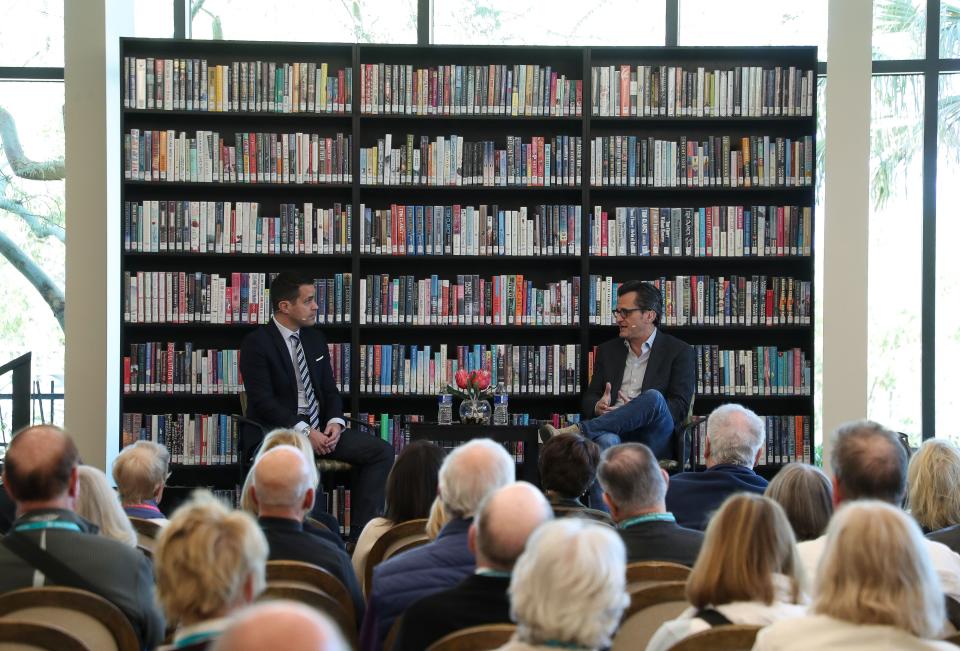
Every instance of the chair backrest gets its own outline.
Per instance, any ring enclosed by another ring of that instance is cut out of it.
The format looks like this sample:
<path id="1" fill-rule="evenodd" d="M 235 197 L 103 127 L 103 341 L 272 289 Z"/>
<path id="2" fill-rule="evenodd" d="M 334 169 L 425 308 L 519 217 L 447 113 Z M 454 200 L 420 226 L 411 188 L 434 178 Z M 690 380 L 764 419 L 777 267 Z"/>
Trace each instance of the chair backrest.
<path id="1" fill-rule="evenodd" d="M 624 612 L 620 625 L 613 640 L 612 651 L 625 651 L 645 648 L 654 634 L 661 624 L 678 616 L 689 606 L 685 596 L 685 581 L 656 583 L 630 592 L 630 605 Z"/>
<path id="2" fill-rule="evenodd" d="M 139 547 L 142 547 L 152 552 L 155 546 L 157 538 L 163 526 L 152 520 L 131 516 L 127 516 L 137 535 L 137 543 Z"/>
<path id="3" fill-rule="evenodd" d="M 428 651 L 487 651 L 498 648 L 510 640 L 516 630 L 516 626 L 512 624 L 488 624 L 464 629 L 448 634 L 428 647 Z"/>
<path id="4" fill-rule="evenodd" d="M 305 523 L 308 524 L 314 528 L 323 531 L 330 531 L 330 528 L 325 524 L 319 520 L 309 516 L 305 516 Z"/>
<path id="5" fill-rule="evenodd" d="M 373 568 L 384 560 L 395 554 L 398 548 L 405 547 L 411 542 L 419 541 L 419 545 L 429 542 L 426 532 L 427 519 L 415 519 L 396 524 L 382 534 L 373 545 L 367 557 L 363 574 L 363 593 L 369 595 L 372 588 Z"/>
<path id="6" fill-rule="evenodd" d="M 258 598 L 258 601 L 267 601 L 273 599 L 285 599 L 299 602 L 327 614 L 338 626 L 343 636 L 355 651 L 359 647 L 356 625 L 354 619 L 349 616 L 339 603 L 328 594 L 316 588 L 310 587 L 302 583 L 278 581 L 268 582 L 264 590 Z"/>
<path id="7" fill-rule="evenodd" d="M 22 621 L 0 620 L 0 651 L 94 651 L 93 649 L 65 631 L 55 626 Z"/>
<path id="8" fill-rule="evenodd" d="M 670 647 L 669 651 L 750 651 L 753 647 L 757 635 L 761 627 L 748 625 L 721 625 L 692 635 L 682 640 Z"/>
<path id="9" fill-rule="evenodd" d="M 686 581 L 691 571 L 689 567 L 678 563 L 657 561 L 640 561 L 627 564 L 626 575 L 627 585 L 630 590 L 666 581 Z"/>
<path id="10" fill-rule="evenodd" d="M 119 608 L 99 595 L 74 588 L 50 586 L 46 587 L 21 589 L 0 595 L 0 620 L 30 622 L 46 625 L 52 622 L 65 631 L 93 649 L 109 651 L 138 651 L 139 645 L 134 628 Z"/>
<path id="11" fill-rule="evenodd" d="M 266 568 L 266 580 L 268 584 L 277 582 L 302 584 L 319 590 L 330 596 L 341 606 L 348 617 L 356 624 L 356 614 L 354 604 L 348 589 L 339 579 L 326 569 L 308 563 L 296 561 L 277 560 L 268 562 Z"/>

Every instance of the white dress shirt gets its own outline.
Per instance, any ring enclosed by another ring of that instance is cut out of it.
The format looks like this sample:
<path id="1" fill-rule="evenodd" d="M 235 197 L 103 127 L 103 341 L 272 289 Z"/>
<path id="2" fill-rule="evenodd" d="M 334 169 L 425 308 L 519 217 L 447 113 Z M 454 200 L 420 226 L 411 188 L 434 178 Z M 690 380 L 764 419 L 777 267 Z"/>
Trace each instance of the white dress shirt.
<path id="1" fill-rule="evenodd" d="M 824 615 L 810 615 L 805 617 L 777 622 L 759 632 L 752 651 L 806 651 L 810 649 L 856 651 L 951 651 L 956 651 L 957 647 L 945 641 L 918 638 L 903 630 L 892 626 L 867 624 L 860 625 L 840 620 Z"/>
<path id="2" fill-rule="evenodd" d="M 640 355 L 634 353 L 628 340 L 622 340 L 627 348 L 627 358 L 620 390 L 625 396 L 628 402 L 640 394 L 652 346 L 657 334 L 657 329 L 655 328 L 647 340 L 642 343 Z M 614 406 L 619 406 L 626 403 L 618 399 L 614 402 Z"/>

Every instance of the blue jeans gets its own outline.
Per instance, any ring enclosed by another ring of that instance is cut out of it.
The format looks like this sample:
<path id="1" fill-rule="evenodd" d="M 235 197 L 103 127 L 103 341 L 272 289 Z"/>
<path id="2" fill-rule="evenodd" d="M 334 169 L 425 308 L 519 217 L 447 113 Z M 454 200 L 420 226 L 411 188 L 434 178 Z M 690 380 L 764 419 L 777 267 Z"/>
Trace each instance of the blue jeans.
<path id="1" fill-rule="evenodd" d="M 598 444 L 602 451 L 622 442 L 637 442 L 646 444 L 658 459 L 669 458 L 672 453 L 671 440 L 674 428 L 674 423 L 664 396 L 658 390 L 648 390 L 626 403 L 598 417 L 581 422 L 580 427 L 583 435 Z M 601 498 L 602 490 L 597 481 L 590 489 L 591 508 L 605 508 Z"/>

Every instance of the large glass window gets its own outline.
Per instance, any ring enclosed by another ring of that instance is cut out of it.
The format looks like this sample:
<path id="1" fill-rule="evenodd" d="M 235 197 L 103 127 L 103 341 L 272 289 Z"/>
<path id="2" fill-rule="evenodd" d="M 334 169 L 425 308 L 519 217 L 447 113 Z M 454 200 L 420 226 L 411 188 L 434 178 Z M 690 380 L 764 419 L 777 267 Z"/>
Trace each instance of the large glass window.
<path id="1" fill-rule="evenodd" d="M 943 58 L 956 58 L 960 57 L 960 0 L 941 0 L 940 33 L 940 56 Z"/>
<path id="2" fill-rule="evenodd" d="M 133 0 L 134 33 L 135 37 L 154 38 L 171 38 L 175 36 L 174 24 L 173 3 L 168 0 Z"/>
<path id="3" fill-rule="evenodd" d="M 27 66 L 50 67 L 62 67 L 64 63 L 63 0 L 3 0 L 0 5 L 0 66 L 14 67 Z"/>
<path id="4" fill-rule="evenodd" d="M 872 40 L 873 60 L 898 60 L 923 58 L 926 27 L 926 0 L 874 0 L 873 15 L 873 36 Z"/>

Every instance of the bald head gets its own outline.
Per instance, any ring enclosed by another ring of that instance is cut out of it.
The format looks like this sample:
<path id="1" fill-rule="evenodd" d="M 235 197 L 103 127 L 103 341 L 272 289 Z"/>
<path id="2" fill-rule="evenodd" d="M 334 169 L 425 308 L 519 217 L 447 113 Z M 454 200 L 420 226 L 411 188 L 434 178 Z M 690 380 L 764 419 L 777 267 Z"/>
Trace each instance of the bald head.
<path id="1" fill-rule="evenodd" d="M 834 497 L 836 502 L 864 499 L 878 499 L 897 506 L 901 505 L 906 488 L 908 461 L 906 451 L 894 432 L 873 421 L 862 420 L 843 424 L 834 432 L 831 465 L 836 485 Z"/>
<path id="2" fill-rule="evenodd" d="M 43 503 L 56 502 L 58 507 L 66 508 L 72 505 L 64 503 L 76 489 L 77 467 L 79 456 L 76 446 L 63 430 L 53 425 L 40 425 L 25 429 L 15 436 L 6 454 L 4 468 L 4 482 L 8 491 L 17 503 L 21 511 L 30 508 L 40 508 Z"/>
<path id="3" fill-rule="evenodd" d="M 248 608 L 240 613 L 213 647 L 213 651 L 259 651 L 265 649 L 283 649 L 287 651 L 348 651 L 348 647 L 340 632 L 329 618 L 315 610 L 291 601 L 271 601 Z"/>
<path id="4" fill-rule="evenodd" d="M 511 570 L 516 560 L 524 550 L 528 538 L 541 524 L 553 518 L 552 509 L 543 495 L 536 487 L 526 482 L 516 482 L 499 489 L 490 495 L 483 503 L 473 526 L 477 565 L 500 570 Z"/>
<path id="5" fill-rule="evenodd" d="M 276 509 L 297 511 L 302 508 L 309 492 L 310 505 L 306 506 L 307 511 L 312 505 L 314 487 L 310 485 L 310 475 L 306 458 L 297 448 L 287 445 L 280 445 L 270 450 L 260 457 L 253 469 L 253 495 L 258 507 L 258 511 L 261 516 L 268 515 L 267 511 Z M 303 515 L 294 513 L 293 517 L 299 518 Z"/>
<path id="6" fill-rule="evenodd" d="M 515 477 L 515 463 L 503 446 L 489 439 L 474 439 L 460 446 L 447 455 L 440 469 L 438 479 L 438 492 L 445 509 L 451 518 L 467 518 L 474 516 L 482 501 L 493 491 L 514 481 Z"/>

